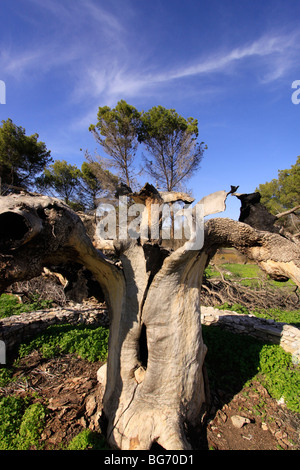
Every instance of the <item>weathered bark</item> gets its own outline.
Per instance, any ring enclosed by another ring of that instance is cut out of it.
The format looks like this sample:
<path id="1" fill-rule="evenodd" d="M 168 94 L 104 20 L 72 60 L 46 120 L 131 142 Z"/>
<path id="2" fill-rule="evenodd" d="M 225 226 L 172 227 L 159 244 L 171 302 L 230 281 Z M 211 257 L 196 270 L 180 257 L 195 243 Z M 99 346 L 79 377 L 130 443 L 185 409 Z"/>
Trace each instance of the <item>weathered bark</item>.
<path id="1" fill-rule="evenodd" d="M 77 262 L 84 266 L 92 272 L 101 286 L 108 304 L 111 308 L 122 303 L 124 284 L 124 278 L 121 270 L 110 261 L 99 251 L 95 249 L 85 230 L 84 226 L 79 217 L 64 203 L 56 199 L 45 196 L 30 195 L 9 195 L 0 198 L 0 290 L 4 289 L 15 281 L 30 279 L 41 274 L 43 267 L 51 267 L 67 262 Z M 23 227 L 29 220 L 32 224 L 28 229 L 28 234 L 22 231 L 18 236 L 19 226 Z M 120 285 L 116 293 L 111 286 L 115 280 Z M 5 222 L 9 216 L 9 223 Z M 39 230 L 34 229 L 38 226 Z"/>
<path id="2" fill-rule="evenodd" d="M 114 316 L 111 331 L 110 355 L 108 359 L 106 392 L 104 398 L 104 409 L 108 422 L 107 434 L 111 445 L 123 449 L 149 449 L 154 442 L 169 450 L 182 449 L 189 449 L 190 445 L 186 437 L 186 425 L 197 426 L 200 422 L 206 399 L 205 392 L 206 387 L 203 374 L 203 367 L 206 349 L 202 339 L 200 313 L 199 291 L 208 257 L 205 252 L 187 250 L 188 242 L 182 247 L 169 255 L 156 244 L 131 243 L 121 256 L 126 283 L 126 308 Z M 203 201 L 205 213 L 218 212 L 224 209 L 225 191 Z M 149 188 L 133 196 L 136 201 L 145 203 L 145 218 L 150 214 L 147 210 L 152 202 L 157 202 L 158 194 L 148 193 Z"/>
<path id="3" fill-rule="evenodd" d="M 109 357 L 107 383 L 104 401 L 104 408 L 108 421 L 108 436 L 111 444 L 123 449 L 149 449 L 155 440 L 165 449 L 181 449 L 190 448 L 185 436 L 184 424 L 196 425 L 200 418 L 201 407 L 205 402 L 205 391 L 202 370 L 206 349 L 202 339 L 200 318 L 199 289 L 207 257 L 203 255 L 198 258 L 196 253 L 182 249 L 178 250 L 165 259 L 161 268 L 151 281 L 151 269 L 147 272 L 147 263 L 144 257 L 144 247 L 136 245 L 129 248 L 122 256 L 127 290 L 126 309 L 113 319 L 110 348 L 115 352 Z"/>
<path id="4" fill-rule="evenodd" d="M 5 224 L 1 225 L 0 285 L 2 289 L 15 281 L 36 276 L 46 267 L 68 261 L 80 263 L 90 270 L 98 281 L 105 296 L 111 316 L 106 388 L 103 403 L 104 414 L 107 420 L 107 434 L 110 445 L 123 449 L 149 449 L 154 441 L 169 450 L 191 448 L 185 428 L 199 424 L 206 401 L 206 388 L 203 370 L 206 348 L 203 342 L 201 330 L 199 293 L 204 269 L 219 246 L 234 246 L 259 264 L 271 274 L 290 277 L 300 286 L 300 269 L 299 246 L 279 234 L 255 230 L 247 224 L 226 219 L 212 219 L 205 223 L 204 245 L 201 249 L 191 250 L 188 242 L 174 252 L 169 252 L 151 241 L 133 241 L 120 248 L 121 268 L 107 260 L 93 245 L 86 235 L 83 224 L 77 215 L 61 202 L 44 196 L 13 195 L 0 198 L 0 222 L 9 218 L 12 225 Z M 200 200 L 204 208 L 203 215 L 224 210 L 225 190 Z M 134 195 L 137 200 L 144 200 L 146 207 L 160 196 L 151 192 Z"/>
<path id="5" fill-rule="evenodd" d="M 215 253 L 217 247 L 233 246 L 250 259 L 254 261 L 266 272 L 275 279 L 283 281 L 290 278 L 300 287 L 300 246 L 299 242 L 288 239 L 278 233 L 272 233 L 265 231 L 256 230 L 247 224 L 227 219 L 222 219 L 216 218 L 208 221 L 205 226 L 205 232 L 206 248 L 211 253 Z"/>

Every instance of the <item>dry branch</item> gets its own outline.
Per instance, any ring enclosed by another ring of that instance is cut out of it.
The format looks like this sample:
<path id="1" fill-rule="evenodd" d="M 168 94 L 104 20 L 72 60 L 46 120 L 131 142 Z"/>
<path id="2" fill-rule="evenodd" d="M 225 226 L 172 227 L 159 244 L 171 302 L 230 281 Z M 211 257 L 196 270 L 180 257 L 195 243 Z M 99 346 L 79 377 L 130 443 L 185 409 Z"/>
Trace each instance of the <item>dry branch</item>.
<path id="1" fill-rule="evenodd" d="M 300 205 L 294 207 L 293 208 L 283 212 L 275 215 L 276 218 L 278 219 L 285 216 L 290 214 L 293 213 L 294 213 L 300 209 Z"/>

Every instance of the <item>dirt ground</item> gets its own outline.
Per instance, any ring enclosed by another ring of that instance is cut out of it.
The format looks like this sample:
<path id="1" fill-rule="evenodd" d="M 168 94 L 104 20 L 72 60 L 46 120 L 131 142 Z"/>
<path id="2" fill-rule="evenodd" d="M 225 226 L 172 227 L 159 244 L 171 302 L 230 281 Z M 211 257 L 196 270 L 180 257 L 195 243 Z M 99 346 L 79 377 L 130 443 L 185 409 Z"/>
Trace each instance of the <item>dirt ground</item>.
<path id="1" fill-rule="evenodd" d="M 209 449 L 226 450 L 300 450 L 300 414 L 289 411 L 284 404 L 279 404 L 275 399 L 271 398 L 266 389 L 258 381 L 254 381 L 248 386 L 246 386 L 231 399 L 227 399 L 226 395 L 220 390 L 216 391 L 212 391 L 212 406 L 207 427 L 207 441 Z M 235 416 L 246 418 L 245 423 L 241 428 L 236 427 L 235 422 Z"/>
<path id="2" fill-rule="evenodd" d="M 96 374 L 101 363 L 90 363 L 71 354 L 48 360 L 42 359 L 39 353 L 35 351 L 20 361 L 14 373 L 15 379 L 14 383 L 5 388 L 0 389 L 1 395 L 15 393 L 22 395 L 34 392 L 34 400 L 44 403 L 48 410 L 45 429 L 42 435 L 42 439 L 45 445 L 45 449 L 65 449 L 72 438 L 85 428 L 89 428 L 94 431 L 99 431 L 98 423 L 102 407 L 103 386 L 97 382 Z M 236 450 L 300 450 L 300 414 L 288 411 L 284 404 L 278 404 L 260 383 L 255 381 L 248 386 L 239 391 L 234 397 L 230 397 L 220 390 L 211 390 L 211 405 L 202 429 L 193 439 L 195 449 Z M 235 427 L 232 416 L 247 418 L 242 427 Z"/>

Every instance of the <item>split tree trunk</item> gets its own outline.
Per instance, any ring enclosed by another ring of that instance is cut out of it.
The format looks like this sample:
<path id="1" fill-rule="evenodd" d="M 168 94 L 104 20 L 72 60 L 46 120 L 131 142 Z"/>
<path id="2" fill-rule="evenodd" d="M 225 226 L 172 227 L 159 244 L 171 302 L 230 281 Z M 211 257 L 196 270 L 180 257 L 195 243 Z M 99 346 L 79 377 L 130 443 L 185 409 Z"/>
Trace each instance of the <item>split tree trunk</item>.
<path id="1" fill-rule="evenodd" d="M 198 257 L 195 253 L 181 249 L 166 258 L 161 268 L 151 281 L 151 269 L 147 272 L 147 263 L 144 256 L 145 247 L 136 245 L 129 248 L 121 257 L 126 280 L 126 308 L 114 316 L 111 328 L 110 353 L 108 361 L 107 385 L 104 400 L 104 409 L 108 422 L 108 437 L 111 444 L 122 449 L 149 449 L 154 441 L 166 449 L 190 449 L 186 436 L 185 424 L 195 425 L 199 423 L 202 408 L 205 404 L 205 387 L 202 370 L 206 351 L 202 338 L 200 317 L 199 290 L 207 258 L 205 253 Z M 149 250 L 157 251 L 155 246 Z"/>
<path id="2" fill-rule="evenodd" d="M 197 250 L 190 250 L 187 243 L 174 252 L 168 252 L 156 243 L 133 241 L 121 250 L 121 268 L 105 258 L 92 244 L 79 217 L 62 202 L 43 196 L 13 195 L 0 198 L 0 287 L 4 288 L 17 280 L 28 279 L 38 275 L 44 267 L 71 260 L 82 264 L 94 274 L 104 292 L 111 316 L 106 388 L 103 403 L 103 408 L 107 423 L 107 435 L 110 445 L 120 449 L 149 449 L 155 441 L 167 450 L 190 449 L 191 445 L 187 436 L 187 427 L 199 425 L 207 399 L 203 367 L 206 351 L 201 332 L 199 293 L 204 269 L 219 246 L 233 246 L 240 250 L 274 276 L 289 276 L 300 286 L 300 254 L 299 245 L 279 234 L 255 230 L 247 224 L 226 219 L 211 219 L 205 225 L 204 246 Z M 223 210 L 226 193 L 222 191 L 201 201 L 206 214 Z M 135 198 L 144 200 L 146 207 L 159 196 L 141 191 Z"/>

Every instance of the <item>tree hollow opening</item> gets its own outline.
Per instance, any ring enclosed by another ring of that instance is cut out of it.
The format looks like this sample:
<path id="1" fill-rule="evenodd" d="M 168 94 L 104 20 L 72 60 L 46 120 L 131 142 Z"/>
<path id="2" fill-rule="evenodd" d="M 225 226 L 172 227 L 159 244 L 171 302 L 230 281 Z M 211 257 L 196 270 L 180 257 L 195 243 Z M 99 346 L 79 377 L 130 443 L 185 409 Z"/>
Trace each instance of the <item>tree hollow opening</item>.
<path id="1" fill-rule="evenodd" d="M 24 237 L 28 231 L 28 227 L 24 218 L 22 215 L 12 212 L 6 212 L 0 215 L 0 235 L 1 245 L 7 246 L 12 245 L 16 242 L 21 241 Z"/>
<path id="2" fill-rule="evenodd" d="M 141 364 L 145 369 L 147 368 L 148 356 L 147 337 L 146 328 L 145 324 L 142 324 L 141 331 L 138 344 L 138 358 Z"/>

